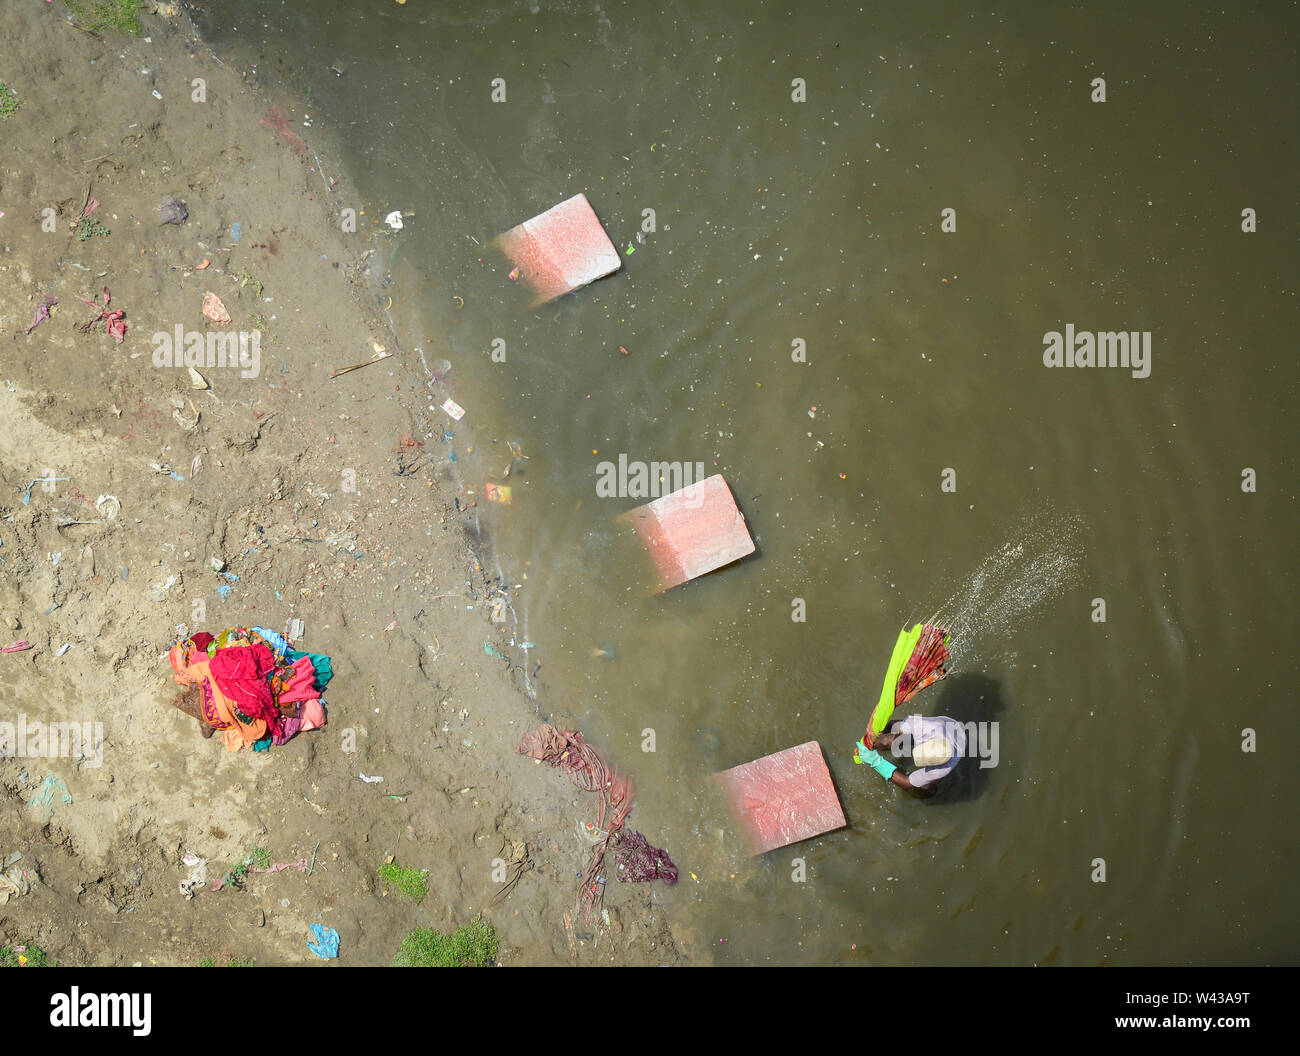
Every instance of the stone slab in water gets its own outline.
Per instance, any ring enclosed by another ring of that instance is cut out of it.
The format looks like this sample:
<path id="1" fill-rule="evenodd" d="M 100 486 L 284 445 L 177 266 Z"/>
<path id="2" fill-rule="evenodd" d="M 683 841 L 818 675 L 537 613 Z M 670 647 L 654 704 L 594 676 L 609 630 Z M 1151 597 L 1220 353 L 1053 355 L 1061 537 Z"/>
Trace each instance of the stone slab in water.
<path id="1" fill-rule="evenodd" d="M 534 304 L 547 302 L 620 270 L 621 259 L 584 194 L 579 194 L 503 233 L 494 241 L 519 269 L 519 277 L 528 282 L 537 295 Z"/>
<path id="2" fill-rule="evenodd" d="M 731 807 L 755 855 L 805 840 L 845 826 L 846 821 L 818 741 L 811 741 L 713 775 L 727 792 Z"/>
<path id="3" fill-rule="evenodd" d="M 620 516 L 619 520 L 632 526 L 637 532 L 650 555 L 658 575 L 660 592 L 720 568 L 754 552 L 755 545 L 723 475 L 717 474 L 639 507 Z"/>

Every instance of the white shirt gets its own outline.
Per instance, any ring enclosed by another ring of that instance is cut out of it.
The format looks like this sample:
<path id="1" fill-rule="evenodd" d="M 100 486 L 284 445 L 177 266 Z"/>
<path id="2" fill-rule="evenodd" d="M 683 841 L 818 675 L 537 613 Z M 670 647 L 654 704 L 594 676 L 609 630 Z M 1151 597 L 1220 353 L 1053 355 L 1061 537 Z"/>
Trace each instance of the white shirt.
<path id="1" fill-rule="evenodd" d="M 914 749 L 927 741 L 938 739 L 946 740 L 952 749 L 952 754 L 947 762 L 937 766 L 919 767 L 907 776 L 914 787 L 923 787 L 931 784 L 950 773 L 964 756 L 966 749 L 966 734 L 963 725 L 946 716 L 926 717 L 918 715 L 910 715 L 900 723 L 897 733 L 909 735 Z"/>

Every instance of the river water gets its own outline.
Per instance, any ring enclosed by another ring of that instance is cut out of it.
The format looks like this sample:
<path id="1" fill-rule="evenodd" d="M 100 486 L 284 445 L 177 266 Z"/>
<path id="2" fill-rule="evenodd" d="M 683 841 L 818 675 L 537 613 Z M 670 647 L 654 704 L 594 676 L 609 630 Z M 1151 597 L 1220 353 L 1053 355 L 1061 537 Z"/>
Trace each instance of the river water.
<path id="1" fill-rule="evenodd" d="M 1068 5 L 664 3 L 660 5 L 234 1 L 206 7 L 200 23 L 221 56 L 308 100 L 313 121 L 335 138 L 364 200 L 363 234 L 393 208 L 408 213 L 401 233 L 381 240 L 403 342 L 453 366 L 441 388 L 467 408 L 466 486 L 502 478 L 514 442 L 513 505 L 478 505 L 519 593 L 517 640 L 533 640 L 539 710 L 569 715 L 638 781 L 633 824 L 676 858 L 683 882 L 661 894 L 692 957 L 724 963 L 1224 963 L 1295 960 L 1300 912 L 1281 896 L 1299 852 L 1290 635 L 1297 627 L 1294 539 L 1296 36 L 1250 5 L 1225 12 L 1183 4 Z M 726 476 L 759 546 L 754 557 L 662 596 L 647 593 L 645 563 L 610 522 L 638 500 L 596 495 L 599 463 L 627 459 L 695 463 Z M 900 625 L 939 614 L 959 624 L 952 674 L 908 709 L 998 725 L 996 766 L 967 759 L 932 799 L 913 798 L 851 762 Z M 845 830 L 749 859 L 708 782 L 711 773 L 811 739 L 821 742 L 850 824 Z M 536 310 L 487 241 L 581 190 L 624 256 L 618 275 Z M 1151 332 L 1150 373 L 1044 366 L 1044 334 L 1074 330 Z M 1245 208 L 1257 211 L 1258 232 L 1241 231 Z"/>

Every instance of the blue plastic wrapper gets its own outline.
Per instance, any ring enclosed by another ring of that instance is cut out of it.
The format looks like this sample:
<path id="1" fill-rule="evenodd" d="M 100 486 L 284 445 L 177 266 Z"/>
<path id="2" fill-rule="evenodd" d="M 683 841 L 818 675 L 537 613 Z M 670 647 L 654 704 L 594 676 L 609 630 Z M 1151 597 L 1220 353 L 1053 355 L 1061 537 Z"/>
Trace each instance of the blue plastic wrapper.
<path id="1" fill-rule="evenodd" d="M 327 926 L 313 922 L 309 927 L 315 942 L 308 941 L 307 946 L 315 954 L 323 959 L 338 958 L 340 936 L 337 931 Z"/>

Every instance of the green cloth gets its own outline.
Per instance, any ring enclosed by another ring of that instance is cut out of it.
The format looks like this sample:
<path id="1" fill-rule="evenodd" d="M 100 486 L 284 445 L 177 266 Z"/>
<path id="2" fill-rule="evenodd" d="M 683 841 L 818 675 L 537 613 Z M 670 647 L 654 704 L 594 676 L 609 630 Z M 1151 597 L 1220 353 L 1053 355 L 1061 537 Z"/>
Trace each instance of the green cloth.
<path id="1" fill-rule="evenodd" d="M 884 681 L 878 702 L 872 712 L 868 727 L 872 739 L 880 735 L 888 724 L 896 705 L 896 694 L 898 682 L 923 632 L 923 624 L 918 623 L 909 630 L 905 628 L 900 631 Z"/>

